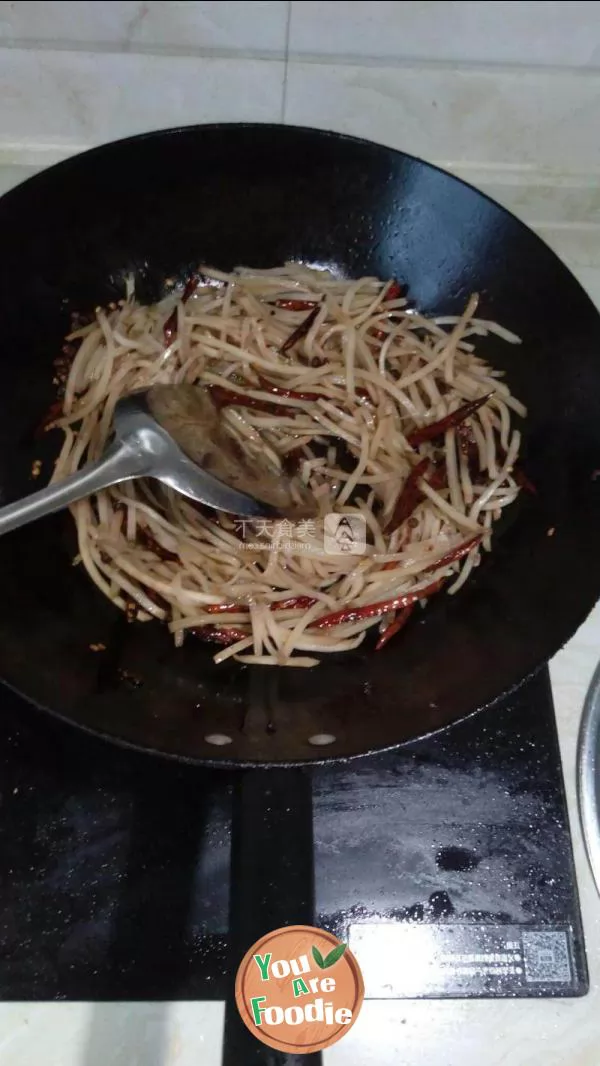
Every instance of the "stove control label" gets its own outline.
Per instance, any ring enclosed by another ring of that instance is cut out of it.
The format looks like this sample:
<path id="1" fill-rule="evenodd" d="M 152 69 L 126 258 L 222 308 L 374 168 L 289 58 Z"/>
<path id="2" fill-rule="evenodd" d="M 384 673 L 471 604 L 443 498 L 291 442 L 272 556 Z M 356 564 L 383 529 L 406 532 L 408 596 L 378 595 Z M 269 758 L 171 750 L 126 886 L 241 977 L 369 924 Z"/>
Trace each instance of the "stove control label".
<path id="1" fill-rule="evenodd" d="M 297 1054 L 306 1054 L 330 1047 L 343 1037 L 355 1022 L 363 1002 L 364 988 L 360 967 L 348 946 L 329 933 L 311 926 L 289 926 L 269 933 L 254 944 L 244 956 L 237 973 L 235 989 L 236 1003 L 243 1021 L 258 1039 L 275 1049 Z"/>
<path id="2" fill-rule="evenodd" d="M 397 998 L 492 995 L 503 996 L 576 995 L 585 990 L 578 981 L 574 964 L 572 933 L 568 928 L 473 924 L 439 924 L 392 922 L 365 922 L 350 925 L 349 943 L 359 961 L 364 977 L 367 998 Z"/>

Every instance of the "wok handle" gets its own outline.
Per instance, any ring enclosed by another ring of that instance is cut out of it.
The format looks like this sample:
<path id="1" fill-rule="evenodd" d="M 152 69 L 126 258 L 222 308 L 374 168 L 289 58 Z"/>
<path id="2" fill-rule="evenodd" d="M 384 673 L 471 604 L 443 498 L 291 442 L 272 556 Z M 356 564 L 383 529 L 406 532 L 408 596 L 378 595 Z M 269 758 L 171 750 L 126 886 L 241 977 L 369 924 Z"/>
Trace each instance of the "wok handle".
<path id="1" fill-rule="evenodd" d="M 283 926 L 299 924 L 314 925 L 314 862 L 312 806 L 312 779 L 310 771 L 296 768 L 243 771 L 235 777 L 232 819 L 229 938 L 230 946 L 230 993 L 225 1012 L 225 1036 L 222 1066 L 317 1066 L 322 1062 L 320 1053 L 293 1055 L 272 1049 L 255 1038 L 241 1020 L 234 999 L 235 976 L 240 962 L 253 943 L 268 932 Z"/>
<path id="2" fill-rule="evenodd" d="M 147 467 L 147 459 L 128 444 L 120 443 L 111 446 L 101 460 L 87 465 L 83 469 L 24 498 L 14 502 L 0 509 L 0 535 L 63 509 L 83 498 L 113 484 L 141 475 Z"/>

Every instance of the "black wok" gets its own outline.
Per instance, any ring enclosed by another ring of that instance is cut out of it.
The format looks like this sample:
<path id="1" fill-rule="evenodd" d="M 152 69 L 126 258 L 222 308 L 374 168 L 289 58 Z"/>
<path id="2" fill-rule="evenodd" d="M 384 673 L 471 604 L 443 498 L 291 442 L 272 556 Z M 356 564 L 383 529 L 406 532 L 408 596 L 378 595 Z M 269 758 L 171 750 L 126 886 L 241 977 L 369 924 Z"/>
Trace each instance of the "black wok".
<path id="1" fill-rule="evenodd" d="M 371 642 L 312 671 L 213 665 L 211 648 L 190 640 L 178 651 L 159 624 L 128 624 L 71 562 L 73 547 L 70 517 L 61 515 L 0 539 L 0 677 L 30 701 L 87 730 L 146 750 L 200 763 L 236 766 L 287 764 L 370 752 L 406 742 L 449 724 L 505 696 L 552 656 L 583 621 L 600 593 L 600 406 L 600 317 L 576 280 L 539 238 L 501 207 L 447 173 L 401 153 L 340 135 L 269 125 L 221 125 L 160 132 L 101 147 L 55 166 L 0 199 L 2 383 L 0 398 L 0 502 L 31 491 L 31 461 L 55 454 L 59 442 L 49 433 L 41 443 L 31 432 L 55 396 L 52 365 L 74 310 L 82 312 L 121 296 L 123 275 L 133 270 L 142 297 L 158 298 L 166 279 L 204 262 L 226 269 L 242 264 L 268 268 L 290 258 L 328 265 L 352 277 L 367 273 L 401 279 L 415 305 L 426 312 L 457 313 L 474 290 L 481 294 L 480 314 L 496 319 L 524 338 L 522 348 L 486 340 L 486 353 L 528 408 L 524 465 L 538 496 L 521 495 L 495 539 L 495 549 L 458 596 L 438 596 L 395 642 L 376 655 Z M 242 956 L 255 932 L 310 916 L 309 892 L 292 868 L 279 870 L 280 908 L 265 908 L 269 858 L 248 835 L 265 815 L 263 788 L 271 792 L 266 830 L 282 831 L 278 813 L 287 810 L 294 778 L 296 818 L 308 799 L 305 774 L 278 773 L 245 775 L 234 836 L 234 874 L 258 903 L 254 921 L 233 923 Z M 207 739 L 216 733 L 229 742 L 217 747 Z M 105 644 L 107 652 L 95 655 L 90 644 Z"/>
<path id="2" fill-rule="evenodd" d="M 395 745 L 449 724 L 504 695 L 556 652 L 581 623 L 600 593 L 600 484 L 592 476 L 600 461 L 600 317 L 577 282 L 541 240 L 502 208 L 455 178 L 414 158 L 365 142 L 311 130 L 259 125 L 221 125 L 160 132 L 101 147 L 49 169 L 2 197 L 0 207 L 3 376 L 0 404 L 0 487 L 3 502 L 31 490 L 30 463 L 44 452 L 30 433 L 55 396 L 52 365 L 73 310 L 84 311 L 121 296 L 123 274 L 134 270 L 144 297 L 158 297 L 165 280 L 202 261 L 227 269 L 239 263 L 267 267 L 291 258 L 331 265 L 351 276 L 367 272 L 407 282 L 411 299 L 423 311 L 459 312 L 472 290 L 481 293 L 481 315 L 495 318 L 523 337 L 522 348 L 486 341 L 488 358 L 506 371 L 513 391 L 528 405 L 525 467 L 539 494 L 514 506 L 489 558 L 458 597 L 440 596 L 385 652 L 373 654 L 372 641 L 354 653 L 328 658 L 313 671 L 212 665 L 212 649 L 191 640 L 178 651 L 160 625 L 127 625 L 71 560 L 70 519 L 62 515 L 0 540 L 0 676 L 29 699 L 87 729 L 153 751 L 201 762 L 278 763 L 351 755 Z M 219 748 L 205 739 L 215 733 L 231 739 Z M 43 444 L 46 455 L 59 444 L 50 434 Z M 309 738 L 325 734 L 335 739 L 317 746 Z M 89 645 L 106 644 L 106 654 L 93 654 Z"/>

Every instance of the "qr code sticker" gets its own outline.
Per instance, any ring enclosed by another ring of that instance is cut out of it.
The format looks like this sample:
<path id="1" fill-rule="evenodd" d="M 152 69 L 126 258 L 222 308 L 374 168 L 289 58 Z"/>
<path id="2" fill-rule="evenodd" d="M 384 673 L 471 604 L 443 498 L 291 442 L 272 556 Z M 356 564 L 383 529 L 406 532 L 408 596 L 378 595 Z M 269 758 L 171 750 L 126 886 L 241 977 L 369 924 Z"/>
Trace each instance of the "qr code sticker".
<path id="1" fill-rule="evenodd" d="M 570 983 L 572 978 L 567 932 L 562 931 L 551 932 L 523 932 L 522 939 L 526 982 L 555 983 Z"/>

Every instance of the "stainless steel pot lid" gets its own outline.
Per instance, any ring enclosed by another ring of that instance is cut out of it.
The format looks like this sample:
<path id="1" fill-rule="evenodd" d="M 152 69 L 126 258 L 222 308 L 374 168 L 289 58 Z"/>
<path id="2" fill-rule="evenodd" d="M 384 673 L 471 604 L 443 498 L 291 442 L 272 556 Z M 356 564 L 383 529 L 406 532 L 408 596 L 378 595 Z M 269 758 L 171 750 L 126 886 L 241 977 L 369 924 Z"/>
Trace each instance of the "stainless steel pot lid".
<path id="1" fill-rule="evenodd" d="M 586 696 L 578 741 L 577 764 L 577 776 L 579 807 L 580 816 L 586 848 L 598 892 L 600 893 L 600 662 L 596 669 Z"/>

